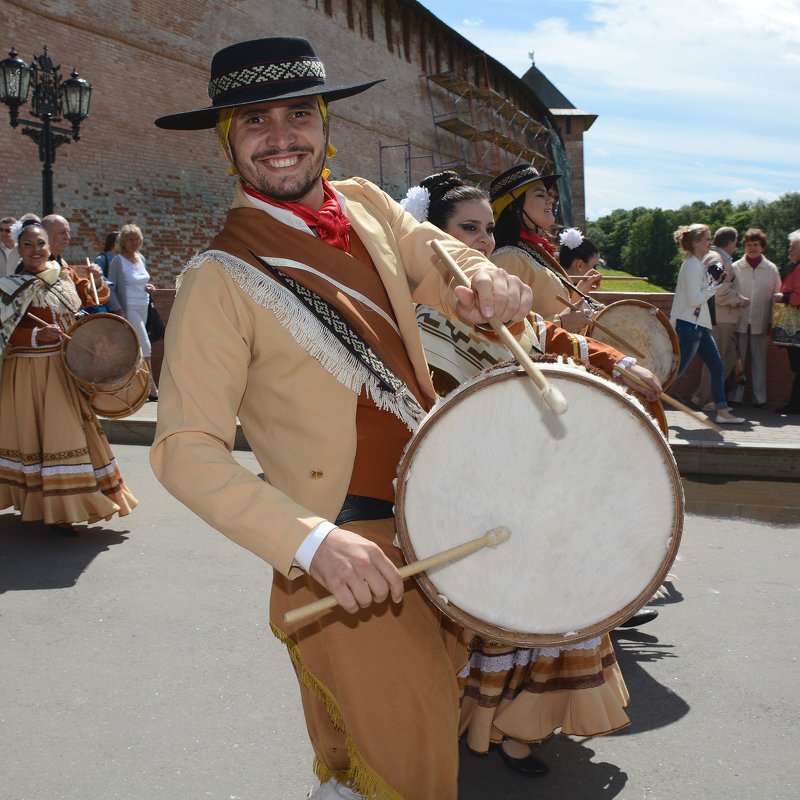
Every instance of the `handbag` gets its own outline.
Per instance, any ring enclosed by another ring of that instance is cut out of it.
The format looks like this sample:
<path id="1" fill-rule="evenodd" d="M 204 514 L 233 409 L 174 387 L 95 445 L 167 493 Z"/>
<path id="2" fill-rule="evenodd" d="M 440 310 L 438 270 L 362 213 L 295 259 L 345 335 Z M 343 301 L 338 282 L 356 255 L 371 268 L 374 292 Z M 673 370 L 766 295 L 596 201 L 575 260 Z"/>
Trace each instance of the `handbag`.
<path id="1" fill-rule="evenodd" d="M 159 341 L 163 339 L 165 334 L 165 326 L 156 308 L 151 296 L 148 297 L 148 308 L 145 326 L 146 331 L 151 342 Z"/>
<path id="2" fill-rule="evenodd" d="M 795 307 L 785 303 L 774 303 L 772 310 L 772 342 L 779 346 L 785 346 L 800 347 L 800 307 Z"/>

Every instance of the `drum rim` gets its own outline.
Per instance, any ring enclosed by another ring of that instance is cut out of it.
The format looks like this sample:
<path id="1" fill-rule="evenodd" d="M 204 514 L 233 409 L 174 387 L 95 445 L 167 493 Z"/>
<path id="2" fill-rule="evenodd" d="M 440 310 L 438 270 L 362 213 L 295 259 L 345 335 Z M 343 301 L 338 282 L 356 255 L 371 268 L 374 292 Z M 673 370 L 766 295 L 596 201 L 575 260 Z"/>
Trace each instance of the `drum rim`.
<path id="1" fill-rule="evenodd" d="M 666 314 L 655 305 L 639 298 L 622 298 L 606 305 L 595 314 L 595 319 L 600 320 L 605 311 L 621 305 L 628 306 L 633 305 L 648 309 L 655 309 L 655 315 L 666 331 L 672 345 L 672 349 L 674 357 L 673 362 L 673 367 L 670 373 L 662 383 L 662 391 L 666 391 L 676 380 L 680 364 L 680 350 L 679 341 L 675 330 Z M 611 337 L 605 338 L 605 334 L 601 331 L 595 331 L 593 325 L 589 325 L 587 330 L 589 335 L 604 343 L 609 344 L 619 349 L 619 345 Z"/>
<path id="2" fill-rule="evenodd" d="M 143 361 L 141 349 L 136 332 L 130 322 L 120 315 L 107 312 L 101 314 L 94 314 L 80 318 L 66 332 L 70 336 L 80 327 L 97 319 L 107 320 L 112 319 L 114 324 L 122 323 L 127 329 L 136 344 L 138 354 L 136 362 L 124 373 L 113 380 L 100 383 L 94 383 L 78 376 L 70 366 L 67 359 L 67 350 L 70 345 L 69 339 L 62 338 L 60 353 L 63 365 L 69 375 L 84 393 L 89 394 L 96 392 L 106 392 L 111 393 L 126 387 L 140 369 Z"/>
<path id="3" fill-rule="evenodd" d="M 443 601 L 436 587 L 424 571 L 414 576 L 418 584 L 431 603 L 449 618 L 483 638 L 518 647 L 567 647 L 595 638 L 611 631 L 647 604 L 666 578 L 677 554 L 682 534 L 684 518 L 684 496 L 678 468 L 668 443 L 655 422 L 640 405 L 632 402 L 618 391 L 604 384 L 602 379 L 574 368 L 569 371 L 563 369 L 551 370 L 561 376 L 580 381 L 598 388 L 622 403 L 628 399 L 628 410 L 644 422 L 665 458 L 672 483 L 673 506 L 676 511 L 669 546 L 660 568 L 637 598 L 614 614 L 601 621 L 579 631 L 565 635 L 557 634 L 524 633 L 508 630 L 486 622 L 465 611 L 453 603 Z M 423 424 L 410 443 L 398 467 L 395 507 L 397 538 L 407 564 L 418 560 L 406 526 L 404 509 L 408 470 L 416 453 L 430 428 Z M 445 415 L 480 388 L 511 379 L 530 380 L 521 368 L 514 370 L 506 368 L 499 369 L 494 368 L 462 387 L 435 410 Z M 558 364 L 540 363 L 539 368 L 546 373 Z"/>

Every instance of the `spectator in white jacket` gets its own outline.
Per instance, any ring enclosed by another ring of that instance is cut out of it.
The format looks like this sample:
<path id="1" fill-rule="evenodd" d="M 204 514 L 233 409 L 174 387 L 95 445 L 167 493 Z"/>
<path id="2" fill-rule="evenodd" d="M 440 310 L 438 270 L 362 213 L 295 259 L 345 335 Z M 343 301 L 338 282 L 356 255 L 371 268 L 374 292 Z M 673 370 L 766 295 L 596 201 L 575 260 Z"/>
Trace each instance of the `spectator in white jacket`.
<path id="1" fill-rule="evenodd" d="M 726 279 L 719 287 L 713 299 L 712 334 L 723 363 L 723 378 L 725 382 L 735 367 L 737 355 L 736 330 L 741 310 L 749 305 L 749 298 L 742 295 L 739 291 L 732 259 L 738 240 L 738 232 L 735 227 L 725 226 L 717 229 L 714 235 L 712 246 L 702 260 L 706 267 L 713 269 L 719 263 L 726 273 Z M 704 365 L 702 369 L 701 381 L 692 397 L 692 401 L 706 411 L 713 411 L 709 368 Z"/>
<path id="2" fill-rule="evenodd" d="M 724 272 L 715 281 L 711 278 L 702 258 L 708 253 L 711 243 L 711 234 L 708 226 L 701 223 L 680 227 L 673 236 L 686 257 L 679 272 L 670 317 L 679 339 L 681 357 L 678 378 L 684 373 L 697 353 L 710 369 L 711 385 L 717 423 L 735 424 L 744 422 L 743 418 L 734 416 L 729 410 L 724 388 L 723 365 L 715 342 L 711 334 L 712 323 L 708 303 L 726 279 Z"/>
<path id="3" fill-rule="evenodd" d="M 749 229 L 741 239 L 746 256 L 733 264 L 741 294 L 750 298 L 750 304 L 742 310 L 737 326 L 738 347 L 741 358 L 745 361 L 749 348 L 750 354 L 750 379 L 753 403 L 760 408 L 765 408 L 767 404 L 766 381 L 766 362 L 770 331 L 773 296 L 780 291 L 781 279 L 777 266 L 762 255 L 767 245 L 767 236 L 759 229 Z M 743 401 L 744 385 L 739 383 L 732 394 L 732 402 L 737 405 Z"/>

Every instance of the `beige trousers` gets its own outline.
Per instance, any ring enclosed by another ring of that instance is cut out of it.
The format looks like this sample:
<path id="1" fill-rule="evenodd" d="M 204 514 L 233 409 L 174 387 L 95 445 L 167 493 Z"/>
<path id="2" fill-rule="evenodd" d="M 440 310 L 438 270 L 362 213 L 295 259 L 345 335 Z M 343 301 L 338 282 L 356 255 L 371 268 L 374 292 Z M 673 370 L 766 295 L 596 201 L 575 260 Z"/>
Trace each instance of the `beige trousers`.
<path id="1" fill-rule="evenodd" d="M 389 601 L 351 615 L 338 608 L 290 627 L 282 625 L 283 612 L 329 594 L 308 576 L 291 581 L 277 574 L 273 582 L 271 613 L 274 632 L 288 645 L 298 677 L 308 731 L 316 756 L 315 770 L 323 782 L 330 777 L 354 784 L 357 792 L 382 800 L 457 800 L 459 700 L 456 673 L 466 662 L 466 649 L 459 641 L 459 628 L 441 616 L 412 580 L 406 581 L 404 600 L 398 606 Z M 400 551 L 391 544 L 395 533 L 394 519 L 350 523 L 344 527 L 379 543 L 396 565 L 402 563 Z"/>

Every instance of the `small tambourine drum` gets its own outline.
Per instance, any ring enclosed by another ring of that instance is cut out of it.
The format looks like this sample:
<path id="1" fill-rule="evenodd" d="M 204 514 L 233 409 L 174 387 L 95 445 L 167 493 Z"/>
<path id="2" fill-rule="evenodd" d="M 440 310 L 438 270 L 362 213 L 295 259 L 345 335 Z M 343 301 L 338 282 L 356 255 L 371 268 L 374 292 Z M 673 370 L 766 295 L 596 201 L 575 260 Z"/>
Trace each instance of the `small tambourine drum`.
<path id="1" fill-rule="evenodd" d="M 666 315 L 654 305 L 638 299 L 625 299 L 610 304 L 595 314 L 595 319 L 645 356 L 644 360 L 632 352 L 626 352 L 626 348 L 617 340 L 595 326 L 589 326 L 588 333 L 592 338 L 612 346 L 624 353 L 637 358 L 637 363 L 653 372 L 661 383 L 663 391 L 667 389 L 676 378 L 680 362 L 680 349 L 677 335 Z"/>
<path id="2" fill-rule="evenodd" d="M 549 381 L 562 391 L 569 407 L 564 415 L 554 415 L 529 377 L 514 363 L 487 370 L 455 391 L 424 419 L 399 465 L 395 510 L 399 543 L 409 564 L 506 525 L 512 537 L 495 548 L 488 547 L 417 576 L 424 593 L 444 614 L 489 640 L 522 647 L 567 646 L 607 633 L 646 604 L 663 582 L 675 557 L 683 525 L 683 491 L 678 471 L 667 441 L 641 405 L 616 384 L 575 367 L 558 364 L 538 365 Z"/>
<path id="3" fill-rule="evenodd" d="M 131 415 L 142 406 L 147 399 L 149 388 L 149 375 L 143 361 L 136 332 L 127 320 L 114 314 L 99 313 L 80 318 L 68 332 L 69 338 L 62 341 L 61 356 L 66 369 L 80 390 L 86 395 L 93 410 L 101 417 L 121 418 Z"/>

